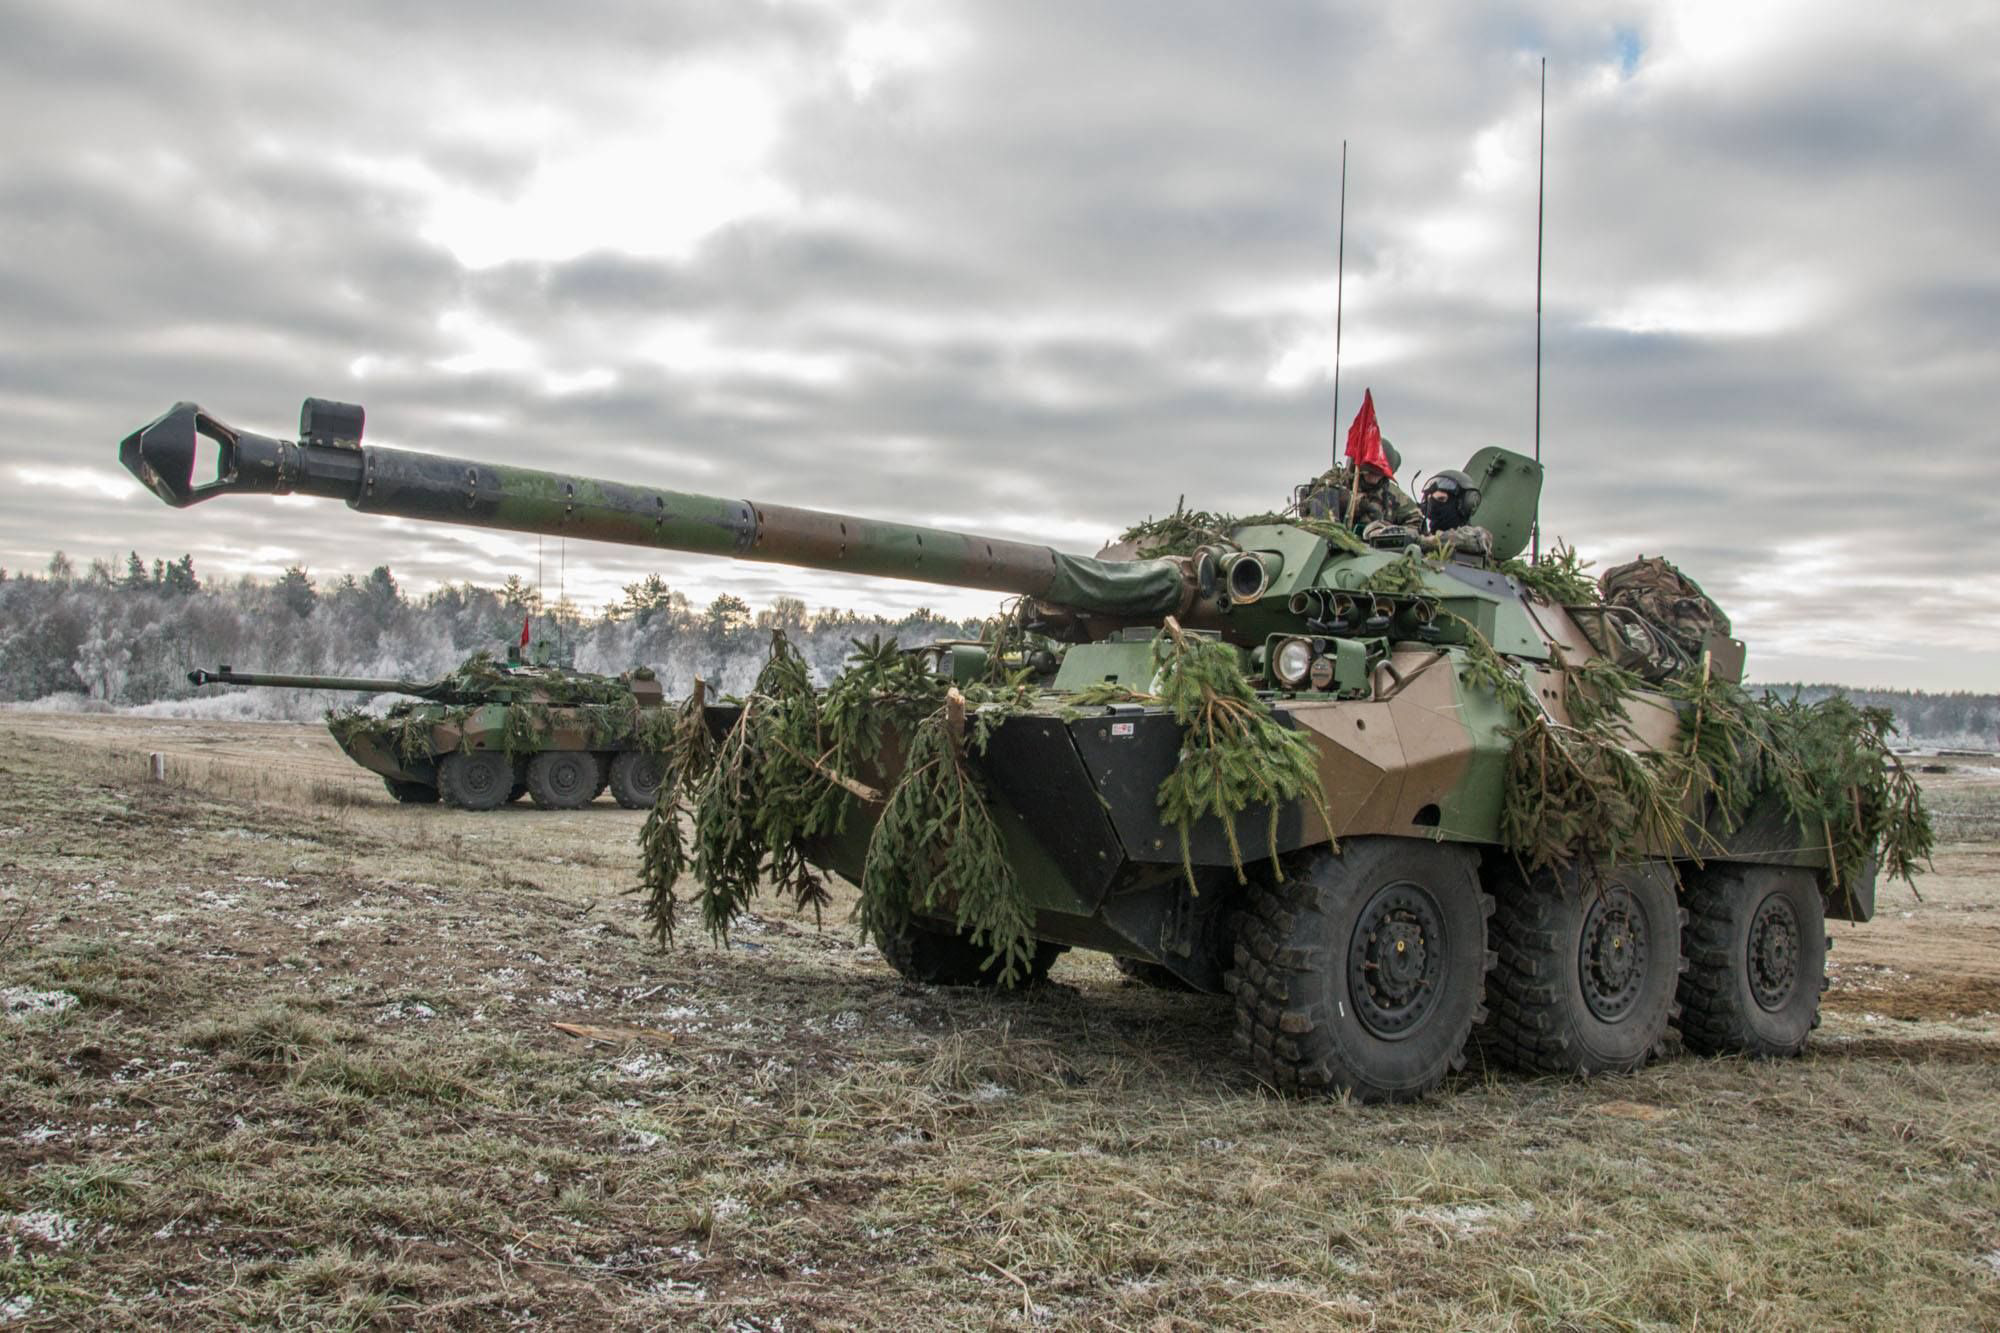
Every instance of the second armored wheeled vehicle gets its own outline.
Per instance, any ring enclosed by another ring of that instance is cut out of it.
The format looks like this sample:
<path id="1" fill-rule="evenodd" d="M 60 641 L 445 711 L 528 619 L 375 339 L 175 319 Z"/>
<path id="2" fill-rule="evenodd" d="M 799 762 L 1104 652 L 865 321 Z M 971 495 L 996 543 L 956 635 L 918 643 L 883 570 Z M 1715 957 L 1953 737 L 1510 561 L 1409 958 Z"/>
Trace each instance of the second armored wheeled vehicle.
<path id="1" fill-rule="evenodd" d="M 489 810 L 528 795 L 539 807 L 579 809 L 607 789 L 625 809 L 649 808 L 656 797 L 663 769 L 659 754 L 649 746 L 650 727 L 660 716 L 662 689 L 651 668 L 638 667 L 612 678 L 556 666 L 497 661 L 482 652 L 434 682 L 238 671 L 228 666 L 188 673 L 192 683 L 406 695 L 380 716 L 353 709 L 328 712 L 328 728 L 344 752 L 358 764 L 381 775 L 389 793 L 404 804 L 443 803 L 460 809 Z"/>

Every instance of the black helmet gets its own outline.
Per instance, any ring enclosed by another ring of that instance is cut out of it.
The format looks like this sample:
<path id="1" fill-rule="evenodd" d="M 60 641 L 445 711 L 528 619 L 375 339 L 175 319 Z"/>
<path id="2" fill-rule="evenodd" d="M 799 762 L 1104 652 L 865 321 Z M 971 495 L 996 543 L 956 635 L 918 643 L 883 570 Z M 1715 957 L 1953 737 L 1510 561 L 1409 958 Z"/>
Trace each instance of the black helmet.
<path id="1" fill-rule="evenodd" d="M 1446 469 L 1432 475 L 1423 485 L 1421 503 L 1427 531 L 1443 532 L 1464 526 L 1480 503 L 1481 493 L 1466 473 L 1455 469 Z"/>

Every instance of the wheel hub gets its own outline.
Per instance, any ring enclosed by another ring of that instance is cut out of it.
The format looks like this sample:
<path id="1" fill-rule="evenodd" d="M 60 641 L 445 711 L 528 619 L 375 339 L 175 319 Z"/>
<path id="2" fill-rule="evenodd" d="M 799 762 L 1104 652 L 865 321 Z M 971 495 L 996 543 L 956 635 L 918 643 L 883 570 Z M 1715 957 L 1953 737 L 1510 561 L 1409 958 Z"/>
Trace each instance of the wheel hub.
<path id="1" fill-rule="evenodd" d="M 485 755 L 467 761 L 463 776 L 463 782 L 468 791 L 478 794 L 483 794 L 494 789 L 499 781 L 498 765 L 487 760 Z"/>
<path id="2" fill-rule="evenodd" d="M 1446 953 L 1442 913 L 1430 893 L 1419 885 L 1404 883 L 1385 886 L 1370 899 L 1357 918 L 1349 950 L 1349 994 L 1359 1020 L 1370 1033 L 1387 1040 L 1401 1039 L 1419 1027 L 1435 1006 Z"/>
<path id="3" fill-rule="evenodd" d="M 1579 947 L 1579 983 L 1586 1006 L 1599 1020 L 1613 1024 L 1628 1016 L 1643 989 L 1649 953 L 1649 932 L 1646 919 L 1627 890 L 1614 887 L 1595 896 L 1585 916 Z"/>
<path id="4" fill-rule="evenodd" d="M 1747 943 L 1748 976 L 1753 997 L 1766 1011 L 1775 1011 L 1783 1007 L 1796 990 L 1799 966 L 1799 928 L 1796 912 L 1790 901 L 1782 895 L 1772 894 L 1761 903 L 1753 917 Z"/>

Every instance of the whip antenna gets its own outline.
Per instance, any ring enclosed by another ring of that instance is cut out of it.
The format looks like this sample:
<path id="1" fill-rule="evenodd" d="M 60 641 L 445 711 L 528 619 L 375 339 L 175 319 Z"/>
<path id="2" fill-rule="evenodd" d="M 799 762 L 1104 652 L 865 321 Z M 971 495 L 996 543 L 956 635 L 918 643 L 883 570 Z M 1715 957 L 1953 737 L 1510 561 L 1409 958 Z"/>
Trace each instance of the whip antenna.
<path id="1" fill-rule="evenodd" d="M 1343 139 L 1337 251 L 1336 342 L 1334 366 L 1334 383 L 1332 450 L 1331 460 L 1334 466 L 1339 466 L 1341 444 L 1339 400 L 1341 349 L 1341 334 L 1344 290 L 1344 209 L 1347 168 L 1347 141 Z"/>
<path id="2" fill-rule="evenodd" d="M 1541 376 L 1543 308 L 1543 244 L 1546 142 L 1546 56 L 1541 61 L 1540 119 L 1538 153 L 1536 284 L 1536 326 L 1534 438 L 1534 458 L 1539 467 L 1541 459 Z M 1531 563 L 1538 563 L 1539 553 L 1539 512 L 1531 531 Z"/>

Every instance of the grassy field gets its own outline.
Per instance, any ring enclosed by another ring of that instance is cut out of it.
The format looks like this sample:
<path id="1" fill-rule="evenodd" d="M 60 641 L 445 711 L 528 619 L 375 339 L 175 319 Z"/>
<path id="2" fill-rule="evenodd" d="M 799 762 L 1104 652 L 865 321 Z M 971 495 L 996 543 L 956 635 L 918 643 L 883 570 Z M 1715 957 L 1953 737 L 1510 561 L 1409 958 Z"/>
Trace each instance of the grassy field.
<path id="1" fill-rule="evenodd" d="M 1475 1069 L 1426 1104 L 1389 1110 L 1275 1098 L 1238 1067 L 1224 1003 L 1129 986 L 1100 956 L 1065 956 L 1048 991 L 1015 998 L 905 986 L 853 934 L 842 903 L 823 925 L 769 910 L 722 948 L 692 937 L 663 952 L 645 938 L 631 897 L 639 816 L 613 808 L 487 815 L 395 807 L 313 728 L 0 714 L 0 1324 L 37 1327 L 196 1325 L 818 1328 L 1968 1328 L 2000 1324 L 2000 776 L 1974 760 L 1928 776 L 1949 843 L 1918 888 L 1888 887 L 1877 923 L 1838 928 L 1826 1023 L 1806 1060 L 1764 1065 L 1674 1057 L 1630 1078 L 1539 1082 Z M 145 780 L 147 751 L 170 755 L 167 782 Z"/>

